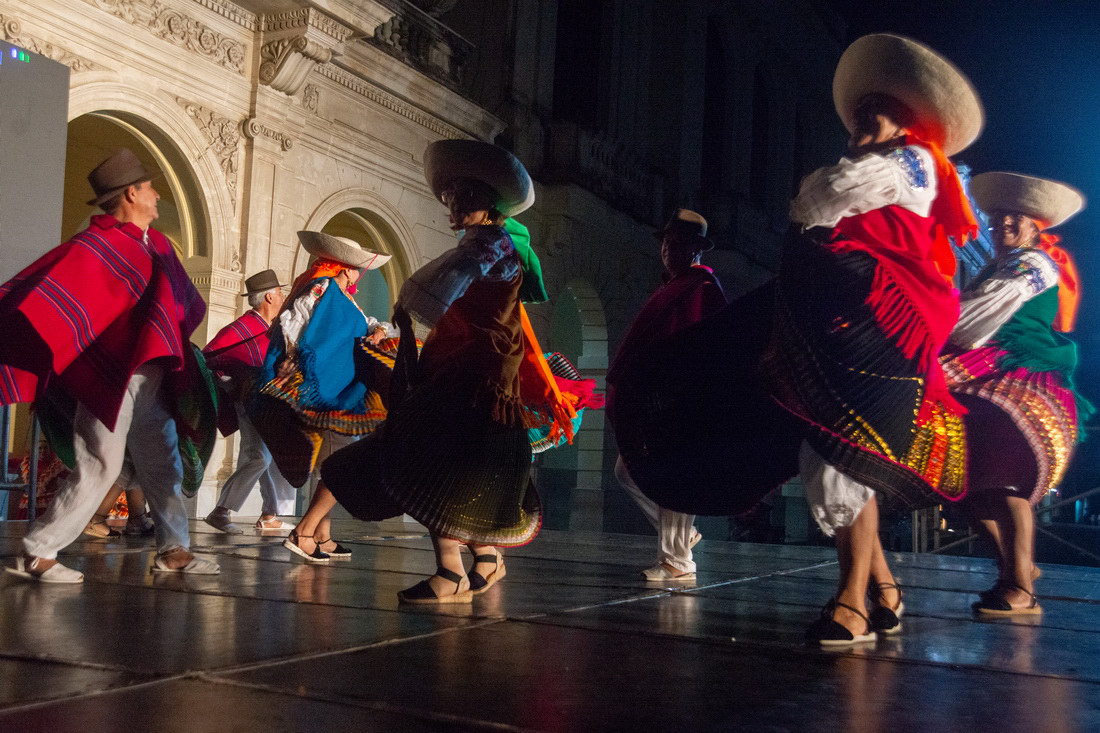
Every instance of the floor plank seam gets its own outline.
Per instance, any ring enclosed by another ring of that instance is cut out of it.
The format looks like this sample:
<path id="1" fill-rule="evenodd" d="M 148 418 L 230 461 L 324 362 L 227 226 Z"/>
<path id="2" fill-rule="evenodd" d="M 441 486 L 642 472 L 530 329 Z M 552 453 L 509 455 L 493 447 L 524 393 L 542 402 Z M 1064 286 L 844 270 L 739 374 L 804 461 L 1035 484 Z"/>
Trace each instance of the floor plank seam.
<path id="1" fill-rule="evenodd" d="M 282 696 L 290 696 L 301 699 L 311 700 L 404 716 L 436 723 L 479 727 L 486 730 L 505 731 L 509 733 L 534 733 L 535 729 L 525 728 L 499 722 L 453 714 L 407 707 L 381 701 L 342 697 L 313 690 L 298 688 L 292 690 L 287 688 L 213 676 L 205 674 L 199 674 L 189 677 L 207 683 L 237 687 Z"/>

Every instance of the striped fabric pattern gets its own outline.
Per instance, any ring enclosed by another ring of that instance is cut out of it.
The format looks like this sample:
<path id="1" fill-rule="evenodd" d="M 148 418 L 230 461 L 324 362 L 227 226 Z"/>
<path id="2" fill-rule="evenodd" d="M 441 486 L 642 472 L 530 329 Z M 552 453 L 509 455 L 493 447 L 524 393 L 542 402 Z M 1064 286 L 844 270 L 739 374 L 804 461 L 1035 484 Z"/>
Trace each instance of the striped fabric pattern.
<path id="1" fill-rule="evenodd" d="M 170 371 L 182 369 L 187 338 L 205 315 L 205 306 L 164 235 L 147 229 L 148 243 L 139 228 L 104 215 L 93 217 L 91 226 L 26 268 L 0 289 L 0 320 L 5 324 L 0 346 L 0 404 L 34 401 L 47 380 L 58 383 L 112 429 L 129 379 L 138 367 L 154 359 L 164 359 Z"/>

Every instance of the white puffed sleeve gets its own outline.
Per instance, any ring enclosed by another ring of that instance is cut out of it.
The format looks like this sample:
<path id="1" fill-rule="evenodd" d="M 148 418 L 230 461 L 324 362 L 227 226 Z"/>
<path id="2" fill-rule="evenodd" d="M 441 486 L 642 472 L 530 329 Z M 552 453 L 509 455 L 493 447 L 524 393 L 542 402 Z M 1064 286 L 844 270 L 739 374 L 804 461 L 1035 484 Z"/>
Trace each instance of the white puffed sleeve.
<path id="1" fill-rule="evenodd" d="M 285 310 L 279 317 L 279 321 L 284 338 L 287 357 L 293 357 L 297 349 L 297 343 L 310 319 L 317 302 L 326 291 L 331 280 L 326 278 L 315 283 L 309 290 L 298 297 L 289 309 Z"/>
<path id="2" fill-rule="evenodd" d="M 984 345 L 1004 324 L 1008 322 L 1023 304 L 1056 284 L 1058 279 L 1058 268 L 1050 257 L 1041 251 L 1029 249 L 1009 254 L 992 275 L 963 296 L 959 321 L 953 330 L 951 340 L 955 345 L 965 349 L 972 349 Z"/>
<path id="3" fill-rule="evenodd" d="M 855 159 L 842 158 L 837 165 L 818 169 L 803 179 L 798 196 L 791 203 L 790 218 L 805 228 L 818 226 L 833 227 L 843 218 L 864 213 L 889 205 L 899 205 L 921 216 L 928 216 L 937 188 L 934 164 L 930 153 L 922 146 L 908 146 L 885 153 L 871 153 Z"/>

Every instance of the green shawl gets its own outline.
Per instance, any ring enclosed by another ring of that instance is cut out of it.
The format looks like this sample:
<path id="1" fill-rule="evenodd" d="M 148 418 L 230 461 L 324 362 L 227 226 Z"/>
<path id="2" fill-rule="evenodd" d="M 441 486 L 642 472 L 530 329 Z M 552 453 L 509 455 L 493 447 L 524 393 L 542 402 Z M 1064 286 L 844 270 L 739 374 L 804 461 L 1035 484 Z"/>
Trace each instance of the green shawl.
<path id="1" fill-rule="evenodd" d="M 532 303 L 540 303 L 549 300 L 549 296 L 545 286 L 539 259 L 530 244 L 530 234 L 528 228 L 513 218 L 506 218 L 502 226 L 506 232 L 510 235 L 520 260 L 523 276 L 523 281 L 520 288 L 520 297 L 523 302 Z"/>

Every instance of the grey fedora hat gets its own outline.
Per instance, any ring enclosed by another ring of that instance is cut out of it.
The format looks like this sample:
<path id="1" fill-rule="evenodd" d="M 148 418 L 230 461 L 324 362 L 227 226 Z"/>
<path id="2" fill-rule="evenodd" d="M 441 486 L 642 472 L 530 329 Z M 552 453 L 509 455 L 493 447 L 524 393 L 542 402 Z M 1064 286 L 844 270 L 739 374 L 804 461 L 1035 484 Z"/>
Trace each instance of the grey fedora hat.
<path id="1" fill-rule="evenodd" d="M 160 175 L 159 171 L 149 171 L 129 148 L 121 148 L 95 167 L 87 177 L 95 195 L 86 205 L 95 206 L 106 202 L 132 185 L 151 180 Z"/>

